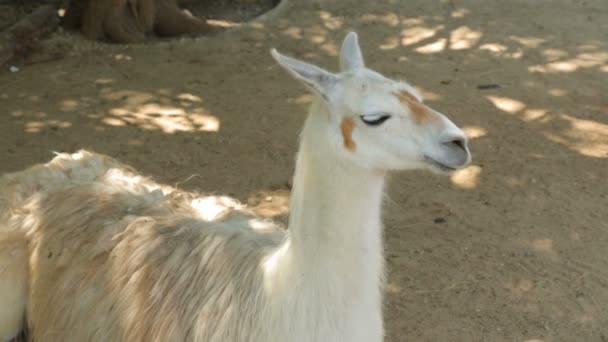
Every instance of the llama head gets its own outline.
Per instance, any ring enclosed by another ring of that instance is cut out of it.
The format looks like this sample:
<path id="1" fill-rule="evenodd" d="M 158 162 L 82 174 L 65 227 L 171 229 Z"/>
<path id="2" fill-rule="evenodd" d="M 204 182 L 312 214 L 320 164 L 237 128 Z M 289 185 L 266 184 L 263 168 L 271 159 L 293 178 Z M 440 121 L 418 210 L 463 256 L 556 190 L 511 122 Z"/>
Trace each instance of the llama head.
<path id="1" fill-rule="evenodd" d="M 326 131 L 317 142 L 319 148 L 328 148 L 336 153 L 340 157 L 364 167 L 382 171 L 426 168 L 438 172 L 449 172 L 466 166 L 470 161 L 470 155 L 465 134 L 445 116 L 425 105 L 419 93 L 407 83 L 393 80 L 365 67 L 364 62 L 356 34 L 352 32 L 345 37 L 340 54 L 340 73 L 332 73 L 319 67 L 282 55 L 273 49 L 271 53 L 278 63 L 286 69 L 297 79 L 303 82 L 314 94 L 318 95 L 318 100 L 327 109 L 320 113 L 310 113 L 319 116 L 316 120 L 322 123 L 314 129 Z"/>

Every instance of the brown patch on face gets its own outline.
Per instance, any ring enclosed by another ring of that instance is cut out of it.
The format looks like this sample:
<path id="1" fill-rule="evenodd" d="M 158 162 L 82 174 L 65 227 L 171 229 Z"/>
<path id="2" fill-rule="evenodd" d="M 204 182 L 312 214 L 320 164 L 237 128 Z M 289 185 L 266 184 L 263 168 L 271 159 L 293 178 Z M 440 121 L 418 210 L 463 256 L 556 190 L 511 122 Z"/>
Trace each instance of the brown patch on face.
<path id="1" fill-rule="evenodd" d="M 399 98 L 400 102 L 409 107 L 413 115 L 414 121 L 419 124 L 425 123 L 436 119 L 437 117 L 435 113 L 428 107 L 420 102 L 416 97 L 407 91 L 403 90 L 395 94 Z"/>
<path id="2" fill-rule="evenodd" d="M 356 145 L 352 138 L 352 133 L 354 129 L 355 125 L 353 118 L 349 117 L 343 119 L 340 126 L 343 137 L 343 141 L 345 148 L 351 151 L 353 151 L 356 149 Z"/>

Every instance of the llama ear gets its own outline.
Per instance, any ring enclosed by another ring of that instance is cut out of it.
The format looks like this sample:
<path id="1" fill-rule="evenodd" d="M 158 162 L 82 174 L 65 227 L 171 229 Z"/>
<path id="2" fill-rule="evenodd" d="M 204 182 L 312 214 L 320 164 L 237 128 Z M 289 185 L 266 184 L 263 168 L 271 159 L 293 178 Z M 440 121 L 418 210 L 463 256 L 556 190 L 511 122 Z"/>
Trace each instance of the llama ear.
<path id="1" fill-rule="evenodd" d="M 314 65 L 306 63 L 290 57 L 280 54 L 276 49 L 272 49 L 271 54 L 278 63 L 293 75 L 296 79 L 301 80 L 304 84 L 324 98 L 328 98 L 328 93 L 335 84 L 338 78 L 336 75 Z"/>
<path id="2" fill-rule="evenodd" d="M 361 50 L 358 41 L 358 35 L 354 32 L 349 32 L 346 36 L 343 42 L 340 53 L 340 63 L 341 71 L 346 71 L 358 69 L 364 67 L 364 62 Z"/>

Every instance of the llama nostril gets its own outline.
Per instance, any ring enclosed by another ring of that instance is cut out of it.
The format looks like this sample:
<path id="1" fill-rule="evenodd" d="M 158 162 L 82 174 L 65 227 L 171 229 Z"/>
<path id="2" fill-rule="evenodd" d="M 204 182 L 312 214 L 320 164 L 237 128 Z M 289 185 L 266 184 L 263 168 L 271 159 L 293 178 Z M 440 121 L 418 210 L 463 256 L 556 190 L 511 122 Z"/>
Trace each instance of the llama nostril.
<path id="1" fill-rule="evenodd" d="M 448 141 L 444 142 L 444 144 L 449 146 L 452 145 L 465 151 L 466 151 L 466 142 L 464 138 L 455 138 Z"/>

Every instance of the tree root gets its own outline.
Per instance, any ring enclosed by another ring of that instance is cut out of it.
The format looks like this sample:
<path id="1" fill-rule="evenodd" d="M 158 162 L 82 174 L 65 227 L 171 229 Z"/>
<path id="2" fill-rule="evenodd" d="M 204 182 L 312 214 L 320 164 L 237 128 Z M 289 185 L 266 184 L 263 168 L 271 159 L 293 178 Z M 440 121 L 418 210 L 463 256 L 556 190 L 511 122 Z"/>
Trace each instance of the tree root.
<path id="1" fill-rule="evenodd" d="M 68 28 L 80 29 L 86 37 L 93 40 L 104 39 L 119 43 L 134 43 L 144 41 L 146 37 L 152 34 L 163 36 L 192 35 L 192 36 L 213 34 L 218 32 L 222 29 L 210 25 L 205 21 L 190 15 L 179 8 L 175 0 L 71 0 L 63 20 L 64 26 Z"/>
<path id="2" fill-rule="evenodd" d="M 24 60 L 28 58 L 30 54 L 39 49 L 39 43 L 42 38 L 57 29 L 59 21 L 57 12 L 53 6 L 49 5 L 45 5 L 40 7 L 20 20 L 12 26 L 0 34 L 0 65 L 4 65 L 13 60 Z"/>

